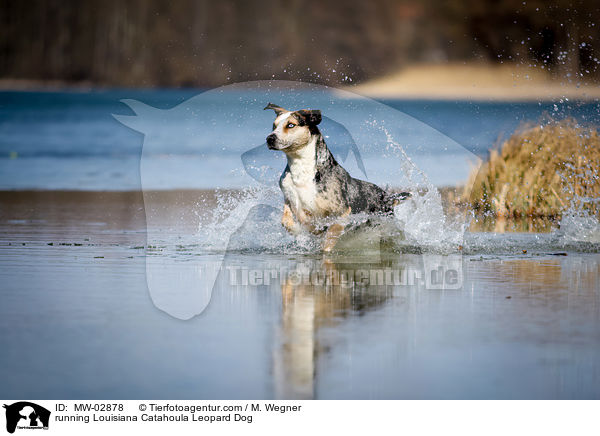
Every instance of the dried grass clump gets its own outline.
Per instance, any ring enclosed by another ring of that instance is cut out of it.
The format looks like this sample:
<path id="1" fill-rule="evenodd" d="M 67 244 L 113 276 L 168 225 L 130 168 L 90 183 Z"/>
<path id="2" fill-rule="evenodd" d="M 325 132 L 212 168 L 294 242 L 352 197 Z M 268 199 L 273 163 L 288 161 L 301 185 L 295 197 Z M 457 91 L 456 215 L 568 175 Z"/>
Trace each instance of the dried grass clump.
<path id="1" fill-rule="evenodd" d="M 596 128 L 579 125 L 573 118 L 560 121 L 552 121 L 539 126 L 526 125 L 517 130 L 501 147 L 500 151 L 492 150 L 489 159 L 479 170 L 473 171 L 466 186 L 472 189 L 463 193 L 463 201 L 468 201 L 476 211 L 482 213 L 489 212 L 501 217 L 515 217 L 526 216 L 559 218 L 564 210 L 573 207 L 598 215 L 600 192 L 600 138 Z"/>

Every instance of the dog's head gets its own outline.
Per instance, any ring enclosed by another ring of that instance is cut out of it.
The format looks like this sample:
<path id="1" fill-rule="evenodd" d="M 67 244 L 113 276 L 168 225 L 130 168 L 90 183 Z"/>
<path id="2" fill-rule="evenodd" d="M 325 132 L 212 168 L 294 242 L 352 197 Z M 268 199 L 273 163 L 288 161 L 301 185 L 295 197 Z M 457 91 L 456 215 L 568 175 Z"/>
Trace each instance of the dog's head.
<path id="1" fill-rule="evenodd" d="M 269 148 L 275 150 L 281 150 L 287 152 L 299 150 L 310 142 L 312 136 L 319 133 L 317 126 L 321 121 L 321 112 L 318 110 L 305 110 L 289 111 L 273 104 L 269 103 L 265 108 L 274 110 L 276 114 L 276 118 L 273 124 L 273 129 L 272 133 L 268 135 L 266 140 Z"/>

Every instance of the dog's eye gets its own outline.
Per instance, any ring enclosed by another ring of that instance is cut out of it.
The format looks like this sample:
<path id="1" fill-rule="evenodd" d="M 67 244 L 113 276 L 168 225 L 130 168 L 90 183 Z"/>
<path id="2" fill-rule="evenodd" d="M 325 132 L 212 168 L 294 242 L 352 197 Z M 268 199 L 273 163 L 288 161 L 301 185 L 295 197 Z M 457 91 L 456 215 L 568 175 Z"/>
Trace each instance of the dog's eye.
<path id="1" fill-rule="evenodd" d="M 295 127 L 295 124 L 291 123 L 290 122 L 287 126 L 287 128 L 291 129 L 291 128 Z"/>

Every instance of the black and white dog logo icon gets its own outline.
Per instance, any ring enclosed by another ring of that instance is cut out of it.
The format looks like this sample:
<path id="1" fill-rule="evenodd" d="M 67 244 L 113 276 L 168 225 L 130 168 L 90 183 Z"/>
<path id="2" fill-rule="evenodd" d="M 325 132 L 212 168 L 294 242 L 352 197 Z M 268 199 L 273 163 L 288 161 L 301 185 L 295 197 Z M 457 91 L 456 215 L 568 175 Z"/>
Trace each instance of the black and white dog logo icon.
<path id="1" fill-rule="evenodd" d="M 7 405 L 2 405 L 6 410 L 6 428 L 9 433 L 13 433 L 17 428 L 22 429 L 48 429 L 50 416 L 51 412 L 43 407 L 31 402 L 22 401 Z"/>

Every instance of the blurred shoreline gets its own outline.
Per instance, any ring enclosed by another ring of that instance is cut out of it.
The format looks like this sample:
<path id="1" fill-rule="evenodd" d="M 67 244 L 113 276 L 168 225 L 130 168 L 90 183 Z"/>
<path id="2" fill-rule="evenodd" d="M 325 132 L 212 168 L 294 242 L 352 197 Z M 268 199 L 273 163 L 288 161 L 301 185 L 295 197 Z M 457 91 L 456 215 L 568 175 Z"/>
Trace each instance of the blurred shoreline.
<path id="1" fill-rule="evenodd" d="M 600 99 L 600 85 L 593 83 L 578 83 L 553 77 L 545 70 L 517 64 L 493 64 L 485 62 L 433 63 L 412 64 L 394 73 L 349 86 L 336 86 L 341 90 L 376 99 L 466 101 L 529 102 L 549 102 L 565 100 L 595 101 Z M 121 89 L 156 90 L 162 89 L 193 90 L 200 92 L 220 87 L 119 87 L 87 81 L 41 80 L 0 78 L 0 91 L 19 91 L 46 92 L 63 91 L 86 92 Z M 243 82 L 230 81 L 219 86 L 225 86 Z"/>

